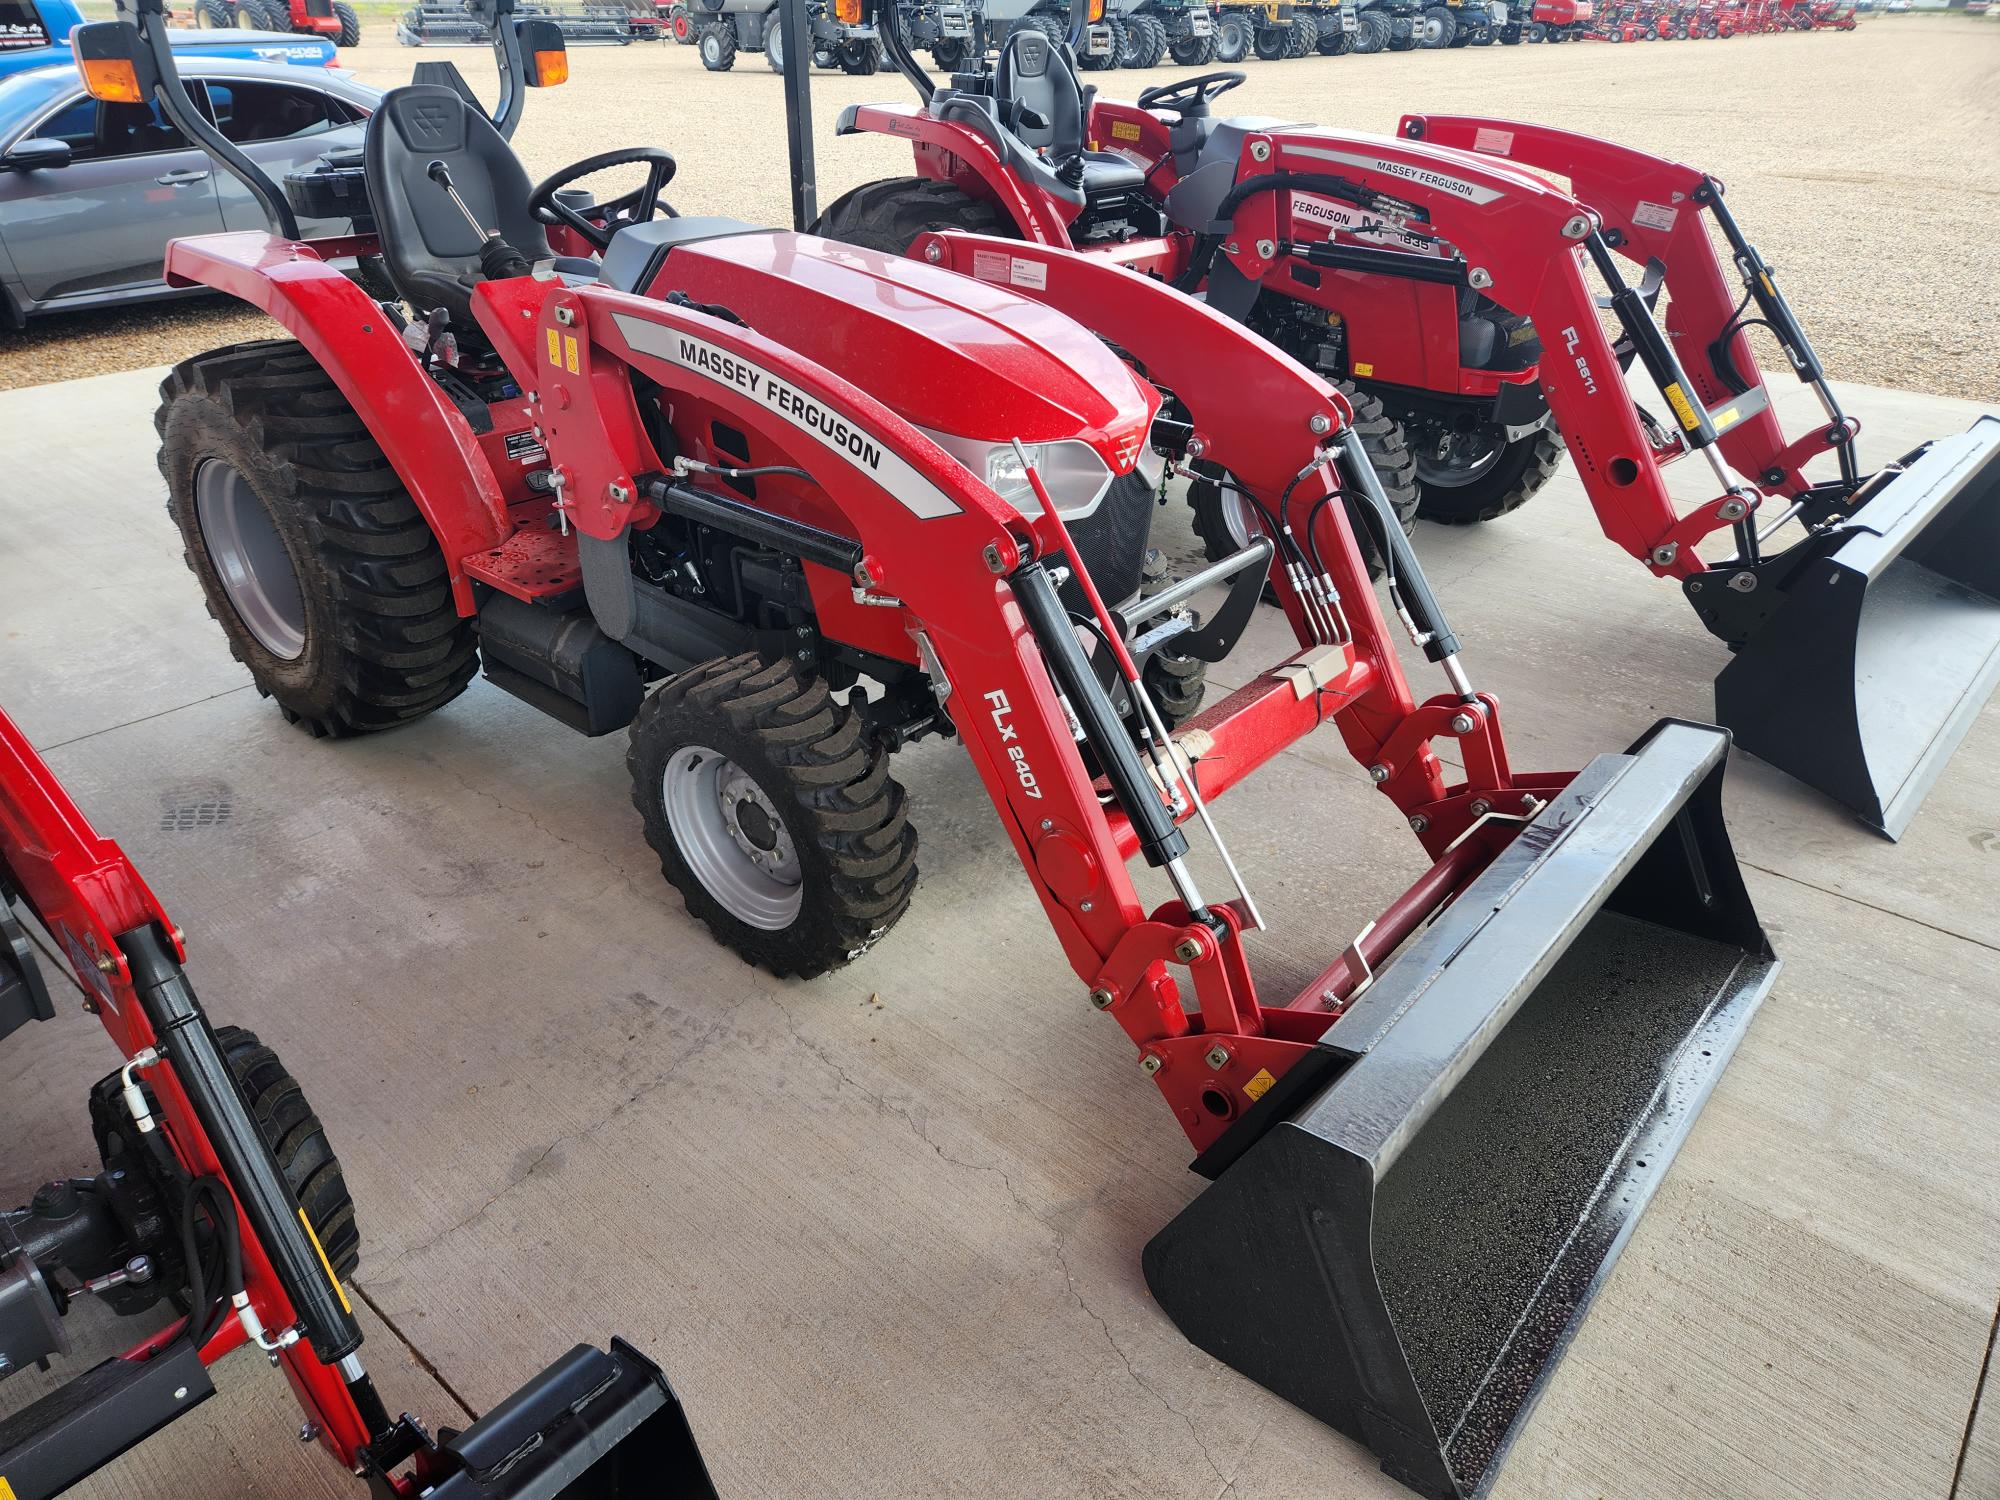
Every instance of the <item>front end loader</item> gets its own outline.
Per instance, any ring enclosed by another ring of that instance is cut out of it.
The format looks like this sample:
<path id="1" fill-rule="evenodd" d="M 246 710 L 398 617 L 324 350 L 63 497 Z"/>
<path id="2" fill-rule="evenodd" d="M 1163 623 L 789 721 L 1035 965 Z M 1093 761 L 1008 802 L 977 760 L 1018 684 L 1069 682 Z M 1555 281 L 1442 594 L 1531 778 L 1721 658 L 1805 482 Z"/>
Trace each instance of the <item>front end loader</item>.
<path id="1" fill-rule="evenodd" d="M 358 166 L 336 156 L 278 188 L 207 135 L 160 54 L 154 10 L 86 33 L 105 50 L 153 58 L 146 92 L 270 207 L 273 232 L 176 241 L 168 277 L 232 292 L 296 335 L 194 358 L 168 378 L 159 420 L 169 504 L 216 619 L 261 691 L 317 736 L 385 731 L 445 706 L 477 672 L 586 735 L 629 730 L 628 767 L 644 833 L 691 914 L 746 962 L 810 978 L 884 943 L 916 894 L 917 833 L 892 752 L 928 736 L 961 742 L 1088 1003 L 1118 1024 L 1214 1186 L 1148 1246 L 1143 1263 L 1163 1310 L 1207 1350 L 1375 1448 L 1390 1471 L 1430 1496 L 1482 1489 L 1777 971 L 1720 820 L 1725 731 L 1673 721 L 1578 773 L 1520 771 L 1375 467 L 1357 410 L 1337 388 L 1214 309 L 1098 255 L 958 233 L 927 238 L 913 259 L 662 208 L 673 159 L 652 147 L 591 157 L 531 188 L 504 140 L 528 85 L 561 74 L 560 41 L 499 3 L 494 17 L 502 85 L 492 119 L 447 79 L 386 94 Z M 1416 845 L 1415 881 L 1373 921 L 1326 945 L 1323 970 L 1301 989 L 1258 981 L 1247 935 L 1267 924 L 1221 832 L 1220 799 L 1322 725 L 1338 737 Z M 1149 567 L 1145 534 L 1159 494 L 1188 473 L 1269 521 L 1240 551 L 1176 579 Z M 1203 702 L 1202 670 L 1236 652 L 1267 590 L 1293 640 L 1220 702 Z M 295 234 L 287 195 L 364 200 L 372 234 L 316 245 Z M 1371 559 L 1439 691 L 1417 698 L 1369 576 Z M 621 164 L 646 170 L 640 187 L 602 203 L 573 192 L 575 181 Z M 330 262 L 355 255 L 395 289 L 375 296 Z M 803 106 L 806 60 L 787 57 L 788 100 Z"/>
<path id="2" fill-rule="evenodd" d="M 922 228 L 955 227 L 1087 250 L 1185 289 L 1382 407 L 1415 457 L 1419 515 L 1461 523 L 1494 518 L 1525 502 L 1570 453 L 1605 535 L 1660 576 L 1678 581 L 1701 622 L 1733 655 L 1716 682 L 1716 713 L 1746 749 L 1844 804 L 1872 829 L 1897 837 L 2000 679 L 2000 416 L 1864 473 L 1855 454 L 1859 423 L 1843 412 L 1809 338 L 1709 173 L 1575 133 L 1495 119 L 1406 115 L 1395 139 L 1212 112 L 1212 101 L 1244 78 L 1218 72 L 1145 90 L 1131 106 L 1084 95 L 1060 57 L 1031 69 L 1004 53 L 996 70 L 937 91 L 912 61 L 919 107 L 850 106 L 840 130 L 889 132 L 913 141 L 920 177 L 865 184 L 827 210 L 824 232 L 881 249 L 904 247 Z M 1767 329 L 1821 411 L 1796 439 L 1781 429 L 1746 334 Z M 1707 465 L 1717 492 L 1685 512 L 1669 497 L 1665 468 L 1685 458 Z M 1196 515 L 1213 557 L 1255 532 L 1255 516 L 1221 505 L 1208 520 Z M 1624 377 L 1633 365 L 1664 403 L 1658 418 L 1636 402 Z M 1728 536 L 1734 555 L 1703 559 L 1701 544 Z M 1831 460 L 1837 474 L 1808 475 L 1816 460 Z"/>
<path id="3" fill-rule="evenodd" d="M 301 1433 L 362 1481 L 371 1500 L 607 1500 L 637 1494 L 711 1500 L 716 1496 L 676 1395 L 658 1368 L 625 1341 L 578 1346 L 462 1431 L 430 1432 L 412 1415 L 391 1419 L 361 1358 L 362 1333 L 343 1278 L 357 1265 L 360 1242 L 354 1206 L 321 1124 L 275 1052 L 250 1031 L 211 1024 L 182 969 L 185 938 L 119 847 L 94 830 L 14 723 L 0 712 L 0 1040 L 31 1022 L 53 1020 L 66 971 L 83 1009 L 103 1022 L 124 1062 L 90 1091 L 89 1110 L 103 1171 L 48 1181 L 23 1208 L 0 1211 L 0 1381 L 71 1352 L 64 1316 L 89 1299 L 124 1317 L 179 1310 L 158 1330 L 0 1419 L 0 1494 L 12 1500 L 49 1500 L 213 1396 L 209 1366 L 247 1344 L 285 1373 L 305 1415 Z"/>

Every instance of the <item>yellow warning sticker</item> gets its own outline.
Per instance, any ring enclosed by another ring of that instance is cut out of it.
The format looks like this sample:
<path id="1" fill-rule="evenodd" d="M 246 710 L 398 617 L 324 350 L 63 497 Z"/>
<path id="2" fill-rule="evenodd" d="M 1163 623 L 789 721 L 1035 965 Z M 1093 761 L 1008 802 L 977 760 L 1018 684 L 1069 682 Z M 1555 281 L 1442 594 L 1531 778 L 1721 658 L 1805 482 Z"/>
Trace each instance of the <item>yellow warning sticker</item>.
<path id="1" fill-rule="evenodd" d="M 559 367 L 561 362 L 561 354 L 559 334 L 554 327 L 546 329 L 548 358 L 551 365 Z"/>
<path id="2" fill-rule="evenodd" d="M 1357 378 L 1367 378 L 1372 377 L 1374 370 L 1373 363 L 1361 362 L 1356 361 L 1352 366 L 1352 374 Z"/>
<path id="3" fill-rule="evenodd" d="M 1269 1070 L 1261 1068 L 1244 1086 L 1244 1092 L 1254 1102 L 1260 1100 L 1274 1085 L 1276 1080 Z"/>
<path id="4" fill-rule="evenodd" d="M 1738 421 L 1741 415 L 1739 408 L 1732 405 L 1717 413 L 1712 414 L 1712 422 L 1718 432 L 1724 430 Z"/>
<path id="5" fill-rule="evenodd" d="M 0 1476 L 0 1500 L 17 1500 L 16 1492 L 4 1476 Z"/>
<path id="6" fill-rule="evenodd" d="M 1111 131 L 1113 138 L 1135 142 L 1141 140 L 1142 134 L 1140 126 L 1134 122 L 1120 120 L 1112 122 Z"/>
<path id="7" fill-rule="evenodd" d="M 564 352 L 564 366 L 570 374 L 579 374 L 579 355 L 577 339 L 574 335 L 564 334 L 563 338 Z"/>
<path id="8" fill-rule="evenodd" d="M 340 1300 L 344 1309 L 351 1315 L 353 1310 L 348 1298 L 328 1259 L 319 1239 L 302 1207 L 299 1212 L 300 1221 L 320 1260 L 328 1279 Z M 0 1494 L 0 1500 L 8 1500 L 4 1494 Z"/>
<path id="9" fill-rule="evenodd" d="M 1663 392 L 1684 430 L 1692 432 L 1699 426 L 1694 408 L 1679 382 L 1670 382 L 1664 388 Z"/>

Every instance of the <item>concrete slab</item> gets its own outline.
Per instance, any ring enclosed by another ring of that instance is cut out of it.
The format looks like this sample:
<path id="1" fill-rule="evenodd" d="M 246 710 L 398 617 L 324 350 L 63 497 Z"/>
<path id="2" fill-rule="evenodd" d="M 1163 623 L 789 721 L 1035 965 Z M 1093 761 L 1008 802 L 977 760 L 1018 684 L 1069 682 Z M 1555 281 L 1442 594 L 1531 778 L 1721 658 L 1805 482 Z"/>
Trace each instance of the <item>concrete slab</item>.
<path id="1" fill-rule="evenodd" d="M 674 1374 L 726 1495 L 1396 1496 L 1361 1450 L 1185 1345 L 1144 1294 L 1138 1248 L 1198 1187 L 1175 1132 L 1115 1030 L 1087 1007 L 1003 846 L 963 756 L 927 745 L 898 760 L 923 837 L 923 887 L 903 926 L 855 966 L 811 986 L 770 980 L 710 944 L 660 879 L 628 804 L 622 741 L 585 741 L 484 685 L 416 727 L 348 745 L 310 742 L 249 691 L 202 610 L 158 501 L 149 422 L 153 376 L 109 377 L 32 408 L 0 396 L 0 431 L 95 413 L 88 517 L 65 525 L 45 497 L 72 492 L 63 444 L 26 449 L 23 482 L 0 497 L 0 534 L 33 542 L 0 558 L 0 679 L 7 703 L 103 828 L 121 838 L 190 935 L 193 975 L 215 1015 L 259 1028 L 307 1082 L 353 1179 L 367 1245 L 357 1285 L 468 1402 L 481 1409 L 572 1340 L 627 1333 Z M 1991 709 L 1899 848 L 1741 763 L 1729 791 L 1736 836 L 1789 965 L 1502 1476 L 1498 1497 L 1948 1492 L 1985 1352 L 2000 1256 L 1991 877 L 1965 832 L 1999 800 Z M 1506 697 L 1517 763 L 1572 764 L 1670 713 L 1699 717 L 1718 655 L 1674 596 L 1599 537 L 1571 491 L 1556 487 L 1516 517 L 1477 533 L 1421 532 L 1479 673 Z M 1335 744 L 1314 742 L 1277 760 L 1220 813 L 1275 931 L 1257 942 L 1260 983 L 1298 983 L 1416 872 L 1414 843 Z M 74 1018 L 20 1042 L 0 1125 L 24 1178 L 89 1159 L 81 1089 L 105 1067 L 96 1030 Z M 203 1462 L 201 1493 L 269 1494 L 267 1463 L 302 1461 L 281 1394 L 221 1452 L 191 1421 L 148 1449 L 119 1494 L 160 1495 Z M 1866 421 L 1948 431 L 1961 413 L 1857 394 Z M 197 801 L 229 812 L 196 827 L 172 814 Z M 409 1403 L 449 1421 L 449 1398 L 418 1388 Z M 374 1333 L 378 1367 L 400 1346 Z"/>

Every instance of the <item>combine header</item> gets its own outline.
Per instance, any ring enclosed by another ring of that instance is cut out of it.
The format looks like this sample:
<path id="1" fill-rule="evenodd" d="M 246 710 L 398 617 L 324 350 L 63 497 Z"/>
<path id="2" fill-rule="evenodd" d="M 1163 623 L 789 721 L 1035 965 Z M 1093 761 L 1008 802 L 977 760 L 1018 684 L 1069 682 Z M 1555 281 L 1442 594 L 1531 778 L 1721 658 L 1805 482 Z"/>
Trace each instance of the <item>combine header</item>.
<path id="1" fill-rule="evenodd" d="M 144 92 L 267 205 L 273 232 L 176 241 L 169 279 L 230 290 L 296 333 L 186 360 L 163 385 L 161 465 L 189 561 L 234 652 L 287 716 L 330 738 L 389 729 L 445 706 L 476 672 L 586 734 L 629 730 L 633 800 L 667 878 L 721 944 L 774 973 L 812 977 L 883 943 L 914 898 L 918 837 L 891 756 L 929 735 L 961 742 L 1087 1001 L 1117 1025 L 1215 1185 L 1147 1248 L 1145 1268 L 1163 1309 L 1207 1349 L 1375 1447 L 1392 1473 L 1437 1497 L 1483 1486 L 1776 972 L 1720 818 L 1724 731 L 1673 721 L 1577 772 L 1520 771 L 1370 454 L 1380 426 L 1334 386 L 1217 310 L 1101 256 L 1010 240 L 937 235 L 912 259 L 664 208 L 674 158 L 652 147 L 600 154 L 531 186 L 505 142 L 527 85 L 561 76 L 559 34 L 491 12 L 503 85 L 491 120 L 454 87 L 414 85 L 384 96 L 358 169 L 340 155 L 286 181 L 298 200 L 367 198 L 374 237 L 300 242 L 287 196 L 212 129 L 179 89 L 153 11 L 85 33 L 99 52 L 149 67 Z M 1323 971 L 1299 990 L 1258 982 L 1246 936 L 1267 923 L 1221 832 L 1220 802 L 1287 747 L 1324 726 L 1338 737 L 1414 844 L 1414 883 L 1326 949 Z M 1182 578 L 1146 580 L 1146 530 L 1163 484 L 1187 470 L 1268 520 L 1242 549 Z M 1203 671 L 1236 651 L 1266 589 L 1284 611 L 1292 642 L 1219 702 L 1203 704 Z M 801 222 L 811 214 L 806 58 L 787 53 Z M 1438 677 L 1431 697 L 1411 690 L 1364 554 L 1381 569 L 1396 616 Z M 331 262 L 378 251 L 398 298 L 375 302 Z M 1069 54 L 1026 28 L 1002 52 L 1029 79 Z M 622 165 L 644 180 L 609 202 L 585 202 L 572 184 Z"/>

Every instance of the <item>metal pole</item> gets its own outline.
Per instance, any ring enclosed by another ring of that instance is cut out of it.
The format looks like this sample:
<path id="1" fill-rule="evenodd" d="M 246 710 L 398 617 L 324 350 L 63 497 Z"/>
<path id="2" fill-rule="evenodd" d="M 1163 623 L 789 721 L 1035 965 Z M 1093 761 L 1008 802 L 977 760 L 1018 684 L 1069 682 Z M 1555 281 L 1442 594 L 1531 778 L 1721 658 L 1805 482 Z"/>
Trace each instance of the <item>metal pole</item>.
<path id="1" fill-rule="evenodd" d="M 806 0 L 782 0 L 778 11 L 782 17 L 785 97 L 794 230 L 807 232 L 818 219 L 815 161 L 812 134 L 810 79 L 814 39 Z"/>

